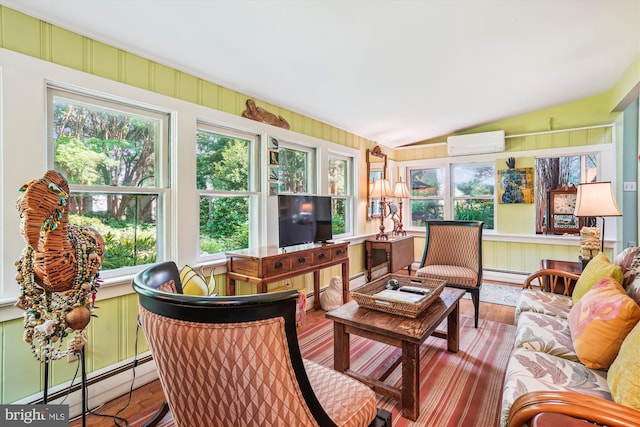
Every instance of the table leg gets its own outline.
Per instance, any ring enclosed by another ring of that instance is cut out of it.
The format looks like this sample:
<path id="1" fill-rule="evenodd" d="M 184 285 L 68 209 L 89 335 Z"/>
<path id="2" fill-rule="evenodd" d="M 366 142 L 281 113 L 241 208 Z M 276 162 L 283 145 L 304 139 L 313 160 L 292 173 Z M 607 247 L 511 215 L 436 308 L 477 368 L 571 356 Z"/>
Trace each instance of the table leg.
<path id="1" fill-rule="evenodd" d="M 345 330 L 345 325 L 340 323 L 334 322 L 334 369 L 339 372 L 344 372 L 350 368 L 350 335 Z"/>
<path id="2" fill-rule="evenodd" d="M 419 417 L 420 410 L 419 393 L 419 345 L 403 341 L 402 348 L 402 386 L 400 403 L 402 408 L 402 416 L 414 421 Z"/>
<path id="3" fill-rule="evenodd" d="M 315 270 L 313 273 L 314 287 L 314 298 L 313 307 L 316 311 L 321 309 L 320 294 L 320 274 L 319 270 Z"/>
<path id="4" fill-rule="evenodd" d="M 447 351 L 457 353 L 459 349 L 459 301 L 456 301 L 453 309 L 447 318 Z"/>
<path id="5" fill-rule="evenodd" d="M 349 302 L 349 289 L 350 285 L 349 280 L 349 269 L 348 258 L 342 264 L 342 298 L 343 304 Z"/>
<path id="6" fill-rule="evenodd" d="M 235 296 L 236 288 L 236 281 L 227 274 L 226 279 L 226 296 Z"/>

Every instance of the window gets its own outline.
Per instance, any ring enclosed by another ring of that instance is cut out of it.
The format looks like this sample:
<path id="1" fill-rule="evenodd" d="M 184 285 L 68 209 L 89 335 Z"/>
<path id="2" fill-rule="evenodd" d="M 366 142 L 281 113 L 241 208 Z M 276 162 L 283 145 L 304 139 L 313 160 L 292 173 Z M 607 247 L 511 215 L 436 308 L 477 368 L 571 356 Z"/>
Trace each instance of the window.
<path id="1" fill-rule="evenodd" d="M 536 215 L 536 233 L 540 234 L 546 232 L 547 202 L 547 197 L 548 191 L 561 187 L 573 185 L 577 187 L 580 183 L 593 182 L 597 181 L 599 173 L 598 166 L 598 158 L 597 154 L 590 154 L 586 155 L 577 155 L 558 157 L 535 158 L 535 193 Z"/>
<path id="2" fill-rule="evenodd" d="M 410 201 L 411 223 L 412 226 L 423 227 L 428 220 L 440 220 L 444 219 L 444 205 L 445 189 L 444 168 L 428 168 L 426 169 L 414 169 L 409 171 L 409 185 L 411 197 Z"/>
<path id="3" fill-rule="evenodd" d="M 329 187 L 329 193 L 332 197 L 332 231 L 334 236 L 352 232 L 352 213 L 353 195 L 351 181 L 350 183 L 352 159 L 334 156 L 329 156 L 329 167 L 328 181 Z"/>
<path id="4" fill-rule="evenodd" d="M 164 226 L 165 212 L 165 197 L 168 190 L 167 159 L 169 114 L 51 87 L 48 91 L 50 122 L 49 136 L 52 140 L 54 169 L 66 177 L 70 186 L 69 209 L 69 223 L 94 227 L 104 238 L 106 251 L 101 271 L 106 271 L 155 262 L 163 258 L 164 248 L 159 231 Z"/>
<path id="5" fill-rule="evenodd" d="M 494 213 L 495 173 L 493 164 L 462 164 L 458 165 L 452 165 L 452 180 L 453 216 L 455 220 L 471 220 L 484 221 L 484 229 L 494 229 Z"/>
<path id="6" fill-rule="evenodd" d="M 313 159 L 313 150 L 291 145 L 283 147 L 284 143 L 280 140 L 278 152 L 279 180 L 280 192 L 287 193 L 312 193 L 313 184 L 311 181 L 313 174 L 311 167 Z"/>
<path id="7" fill-rule="evenodd" d="M 207 256 L 231 250 L 249 248 L 251 230 L 250 219 L 253 213 L 252 206 L 255 206 L 255 178 L 251 175 L 255 168 L 252 155 L 257 149 L 257 140 L 256 136 L 199 124 L 196 133 L 196 184 L 200 202 L 199 211 L 199 242 L 200 256 Z"/>

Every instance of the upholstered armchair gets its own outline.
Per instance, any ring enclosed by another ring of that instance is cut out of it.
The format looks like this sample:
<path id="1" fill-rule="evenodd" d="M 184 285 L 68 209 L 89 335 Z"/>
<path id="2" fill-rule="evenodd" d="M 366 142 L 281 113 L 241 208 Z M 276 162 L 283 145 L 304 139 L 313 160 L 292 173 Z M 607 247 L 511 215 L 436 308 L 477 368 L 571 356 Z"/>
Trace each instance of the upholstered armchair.
<path id="1" fill-rule="evenodd" d="M 483 221 L 465 221 L 455 220 L 453 221 L 427 221 L 426 228 L 426 242 L 421 264 L 415 276 L 447 281 L 446 286 L 464 289 L 471 294 L 475 312 L 475 327 L 478 328 L 479 308 L 479 295 L 482 282 L 482 235 Z"/>
<path id="2" fill-rule="evenodd" d="M 376 409 L 376 394 L 365 385 L 338 372 L 302 358 L 296 332 L 296 309 L 298 294 L 296 290 L 234 297 L 206 297 L 181 295 L 179 279 L 167 273 L 173 263 L 164 263 L 139 273 L 133 280 L 133 286 L 139 297 L 140 321 L 158 369 L 160 380 L 176 426 L 391 426 L 391 413 Z"/>

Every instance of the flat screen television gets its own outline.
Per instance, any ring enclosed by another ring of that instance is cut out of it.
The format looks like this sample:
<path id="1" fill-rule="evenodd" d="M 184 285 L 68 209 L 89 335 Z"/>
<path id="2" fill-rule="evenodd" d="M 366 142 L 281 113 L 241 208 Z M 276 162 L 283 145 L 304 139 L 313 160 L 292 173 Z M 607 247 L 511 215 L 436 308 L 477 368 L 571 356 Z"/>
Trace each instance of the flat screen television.
<path id="1" fill-rule="evenodd" d="M 324 242 L 332 239 L 331 197 L 327 196 L 295 195 L 278 195 L 278 202 L 279 236 L 279 247 L 284 247 L 307 243 Z"/>

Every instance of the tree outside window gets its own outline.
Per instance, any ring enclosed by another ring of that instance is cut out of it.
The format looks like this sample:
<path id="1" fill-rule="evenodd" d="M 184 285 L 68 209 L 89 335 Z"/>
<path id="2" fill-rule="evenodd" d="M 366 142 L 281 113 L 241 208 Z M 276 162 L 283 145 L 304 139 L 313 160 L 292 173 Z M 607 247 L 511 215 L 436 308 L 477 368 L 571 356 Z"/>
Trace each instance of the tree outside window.
<path id="1" fill-rule="evenodd" d="M 332 197 L 332 231 L 334 236 L 337 235 L 347 233 L 351 231 L 351 223 L 350 216 L 352 200 L 351 190 L 351 186 L 349 182 L 349 174 L 351 159 L 329 157 L 329 172 L 328 177 L 329 189 L 329 193 Z"/>
<path id="2" fill-rule="evenodd" d="M 234 135 L 201 128 L 196 131 L 196 184 L 200 197 L 199 215 L 200 243 L 200 253 L 205 256 L 231 250 L 248 248 L 250 228 L 249 223 L 251 202 L 250 155 L 254 142 L 254 136 Z"/>
<path id="3" fill-rule="evenodd" d="M 596 182 L 598 175 L 598 158 L 596 154 L 589 154 L 587 155 L 580 155 L 556 157 L 538 158 L 535 159 L 535 198 L 536 220 L 536 233 L 540 234 L 546 232 L 546 222 L 548 206 L 548 192 L 557 188 L 572 185 L 577 186 L 581 183 Z M 586 226 L 595 226 L 595 219 L 586 219 Z"/>
<path id="4" fill-rule="evenodd" d="M 495 173 L 493 165 L 483 164 L 469 164 L 465 165 L 452 165 L 452 176 L 454 219 L 459 220 L 468 220 L 483 221 L 485 229 L 494 229 L 494 213 Z"/>
<path id="5" fill-rule="evenodd" d="M 69 223 L 93 227 L 104 237 L 106 253 L 102 267 L 103 271 L 156 262 L 158 255 L 158 223 L 163 217 L 163 197 L 167 181 L 163 175 L 166 168 L 163 160 L 168 140 L 168 115 L 162 113 L 113 102 L 51 87 L 48 89 L 51 120 L 49 133 L 53 142 L 53 159 L 54 169 L 63 174 L 70 184 L 69 212 Z"/>
<path id="6" fill-rule="evenodd" d="M 279 178 L 280 192 L 287 193 L 309 193 L 310 189 L 309 182 L 309 178 L 310 152 L 299 150 L 287 147 L 283 147 L 281 142 L 279 147 L 278 154 Z"/>
<path id="7" fill-rule="evenodd" d="M 445 193 L 444 168 L 426 168 L 424 169 L 414 169 L 409 171 L 410 180 L 409 184 L 411 196 L 410 202 L 411 222 L 411 226 L 422 227 L 426 225 L 426 221 L 433 220 L 440 220 L 444 219 L 444 201 Z"/>

